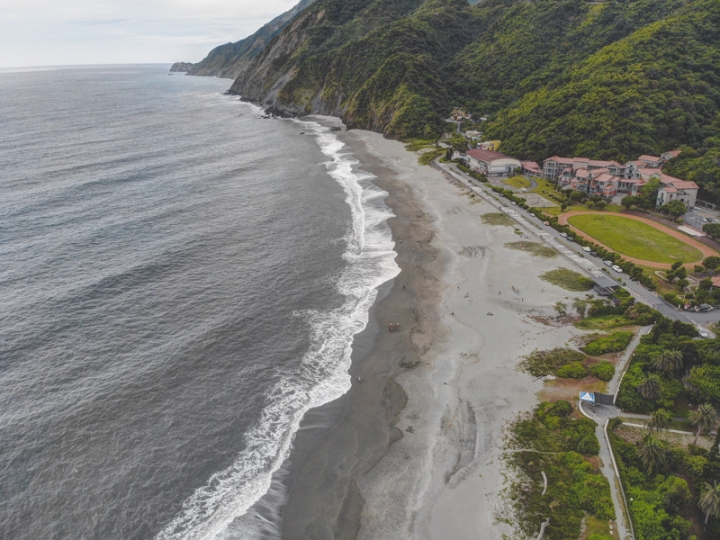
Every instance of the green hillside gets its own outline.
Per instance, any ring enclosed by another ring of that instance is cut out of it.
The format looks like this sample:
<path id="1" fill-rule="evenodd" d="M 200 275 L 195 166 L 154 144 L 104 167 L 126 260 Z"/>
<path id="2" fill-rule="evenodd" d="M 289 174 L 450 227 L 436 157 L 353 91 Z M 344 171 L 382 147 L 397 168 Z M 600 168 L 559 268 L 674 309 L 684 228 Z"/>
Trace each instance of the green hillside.
<path id="1" fill-rule="evenodd" d="M 720 201 L 720 3 L 716 0 L 645 0 L 601 3 L 576 0 L 487 0 L 472 4 L 465 0 L 318 0 L 292 18 L 258 54 L 232 67 L 239 74 L 230 90 L 246 99 L 261 102 L 290 114 L 320 113 L 341 116 L 350 127 L 373 129 L 399 139 L 439 137 L 444 128 L 443 119 L 454 105 L 466 106 L 477 117 L 489 118 L 478 127 L 490 137 L 503 140 L 501 151 L 523 158 L 543 159 L 554 154 L 581 155 L 624 161 L 645 153 L 655 154 L 687 144 L 686 153 L 668 170 L 703 185 L 703 197 Z"/>

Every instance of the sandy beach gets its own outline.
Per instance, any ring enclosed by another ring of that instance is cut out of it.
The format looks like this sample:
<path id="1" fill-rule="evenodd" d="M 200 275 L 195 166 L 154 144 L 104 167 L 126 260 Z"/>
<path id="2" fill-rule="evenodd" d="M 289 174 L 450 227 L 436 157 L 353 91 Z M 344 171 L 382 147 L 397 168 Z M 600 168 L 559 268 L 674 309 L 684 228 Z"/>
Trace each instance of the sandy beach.
<path id="1" fill-rule="evenodd" d="M 356 340 L 351 376 L 361 378 L 342 399 L 325 407 L 326 414 L 335 416 L 331 424 L 315 427 L 313 418 L 323 417 L 323 407 L 309 413 L 297 437 L 287 480 L 287 502 L 283 511 L 283 538 L 431 539 L 466 538 L 501 539 L 503 534 L 512 535 L 512 528 L 501 521 L 502 457 L 503 428 L 519 413 L 531 410 L 543 383 L 517 370 L 519 359 L 534 350 L 563 346 L 572 336 L 568 327 L 549 326 L 538 320 L 554 314 L 553 305 L 560 300 L 569 304 L 576 295 L 538 279 L 542 271 L 571 266 L 564 258 L 543 259 L 504 246 L 521 238 L 512 226 L 486 226 L 479 216 L 498 211 L 487 203 L 468 196 L 467 190 L 434 168 L 418 164 L 416 155 L 405 150 L 402 144 L 371 132 L 356 130 L 338 133 L 366 170 L 376 175 L 378 185 L 389 192 L 387 203 L 397 216 L 390 221 L 401 271 L 373 308 L 371 324 Z M 400 322 L 400 332 L 388 332 L 389 323 Z M 340 125 L 336 119 L 322 118 L 323 123 Z"/>

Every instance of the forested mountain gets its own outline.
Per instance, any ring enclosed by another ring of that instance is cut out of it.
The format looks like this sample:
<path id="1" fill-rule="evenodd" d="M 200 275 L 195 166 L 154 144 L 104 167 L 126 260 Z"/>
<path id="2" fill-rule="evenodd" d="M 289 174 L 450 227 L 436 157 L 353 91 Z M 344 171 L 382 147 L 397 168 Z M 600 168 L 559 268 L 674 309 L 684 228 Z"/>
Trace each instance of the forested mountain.
<path id="1" fill-rule="evenodd" d="M 554 154 L 579 155 L 623 161 L 645 153 L 655 154 L 687 144 L 684 156 L 671 166 L 676 175 L 699 182 L 706 196 L 720 201 L 720 2 L 716 0 L 645 0 L 589 3 L 581 0 L 486 0 L 472 5 L 466 0 L 319 0 L 302 10 L 256 55 L 234 67 L 238 75 L 231 90 L 247 99 L 268 104 L 295 115 L 316 112 L 341 116 L 349 126 L 376 130 L 396 138 L 435 137 L 443 132 L 443 119 L 453 106 L 467 106 L 475 115 L 489 118 L 479 128 L 489 136 L 503 141 L 501 151 L 523 158 L 542 159 Z"/>

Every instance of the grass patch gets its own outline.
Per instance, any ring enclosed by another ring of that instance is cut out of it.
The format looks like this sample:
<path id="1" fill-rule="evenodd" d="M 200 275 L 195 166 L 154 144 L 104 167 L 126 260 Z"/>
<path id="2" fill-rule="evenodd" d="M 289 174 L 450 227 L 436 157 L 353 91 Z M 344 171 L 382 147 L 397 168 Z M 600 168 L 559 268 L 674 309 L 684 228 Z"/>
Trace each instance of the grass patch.
<path id="1" fill-rule="evenodd" d="M 514 226 L 515 222 L 509 217 L 503 213 L 488 213 L 480 216 L 483 223 L 489 225 Z"/>
<path id="2" fill-rule="evenodd" d="M 609 335 L 603 336 L 592 341 L 586 345 L 583 349 L 585 353 L 591 356 L 597 356 L 609 353 L 624 351 L 630 343 L 634 335 L 632 332 L 626 331 L 624 332 L 615 332 Z"/>
<path id="3" fill-rule="evenodd" d="M 569 217 L 569 223 L 611 249 L 627 256 L 649 261 L 664 263 L 673 263 L 677 261 L 690 262 L 695 262 L 702 259 L 702 253 L 697 249 L 684 242 L 669 235 L 643 222 L 616 215 L 585 214 Z"/>
<path id="4" fill-rule="evenodd" d="M 419 163 L 422 165 L 428 165 L 434 161 L 437 158 L 443 155 L 445 155 L 446 151 L 445 149 L 435 149 L 421 154 L 418 159 Z"/>
<path id="5" fill-rule="evenodd" d="M 585 355 L 580 352 L 573 349 L 565 348 L 557 348 L 547 351 L 535 351 L 523 359 L 519 365 L 520 369 L 533 376 L 540 377 L 552 374 L 557 375 L 558 371 L 564 366 L 576 362 L 581 362 L 585 359 Z"/>
<path id="6" fill-rule="evenodd" d="M 632 320 L 623 315 L 604 315 L 606 316 L 591 317 L 575 322 L 574 326 L 580 329 L 587 330 L 609 330 L 615 328 L 635 324 Z"/>
<path id="7" fill-rule="evenodd" d="M 409 151 L 414 152 L 427 148 L 435 148 L 435 140 L 412 139 L 405 145 L 405 149 Z"/>
<path id="8" fill-rule="evenodd" d="M 502 181 L 506 185 L 519 189 L 526 188 L 524 189 L 530 188 L 532 184 L 529 180 L 522 176 L 517 175 Z"/>
<path id="9" fill-rule="evenodd" d="M 570 291 L 578 292 L 587 291 L 593 288 L 594 284 L 593 280 L 585 277 L 580 273 L 564 268 L 560 268 L 540 274 L 540 279 Z"/>
<path id="10" fill-rule="evenodd" d="M 527 252 L 536 257 L 549 258 L 557 257 L 558 252 L 554 249 L 540 243 L 534 242 L 520 241 L 518 242 L 506 243 L 505 246 L 511 249 L 523 251 Z"/>

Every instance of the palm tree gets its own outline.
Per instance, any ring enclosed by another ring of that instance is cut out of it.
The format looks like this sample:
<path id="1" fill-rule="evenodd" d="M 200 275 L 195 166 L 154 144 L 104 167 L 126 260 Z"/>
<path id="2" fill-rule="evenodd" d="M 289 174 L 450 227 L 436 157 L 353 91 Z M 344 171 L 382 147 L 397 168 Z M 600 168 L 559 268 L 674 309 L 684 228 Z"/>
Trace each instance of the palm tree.
<path id="1" fill-rule="evenodd" d="M 636 450 L 638 456 L 647 470 L 651 473 L 661 468 L 667 463 L 668 447 L 666 442 L 651 435 L 646 435 L 638 444 Z"/>
<path id="2" fill-rule="evenodd" d="M 708 403 L 704 403 L 695 410 L 689 412 L 689 419 L 690 423 L 697 428 L 694 444 L 696 444 L 699 436 L 704 429 L 710 430 L 715 424 L 717 417 L 716 411 L 712 405 Z"/>
<path id="3" fill-rule="evenodd" d="M 681 351 L 677 350 L 665 350 L 654 357 L 651 361 L 653 368 L 664 373 L 671 373 L 678 370 L 682 367 L 683 356 Z"/>
<path id="4" fill-rule="evenodd" d="M 673 417 L 671 413 L 663 409 L 659 409 L 652 414 L 649 420 L 646 424 L 647 428 L 652 432 L 654 430 L 658 432 L 667 429 L 672 421 Z"/>
<path id="5" fill-rule="evenodd" d="M 638 392 L 646 399 L 650 400 L 654 400 L 659 398 L 661 394 L 661 383 L 659 377 L 654 374 L 645 374 L 641 380 L 637 387 Z"/>
<path id="6" fill-rule="evenodd" d="M 699 500 L 699 506 L 706 515 L 705 521 L 705 525 L 707 525 L 710 516 L 720 517 L 720 482 L 715 481 L 712 485 L 706 482 L 701 493 Z"/>
<path id="7" fill-rule="evenodd" d="M 558 301 L 555 305 L 554 307 L 559 316 L 565 316 L 567 313 L 567 305 L 560 301 Z"/>

